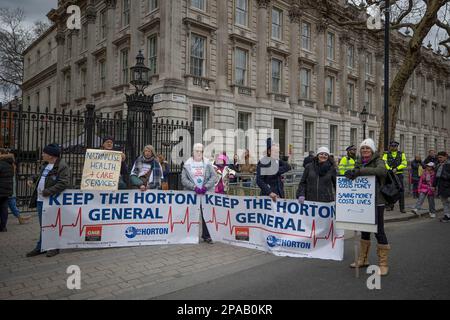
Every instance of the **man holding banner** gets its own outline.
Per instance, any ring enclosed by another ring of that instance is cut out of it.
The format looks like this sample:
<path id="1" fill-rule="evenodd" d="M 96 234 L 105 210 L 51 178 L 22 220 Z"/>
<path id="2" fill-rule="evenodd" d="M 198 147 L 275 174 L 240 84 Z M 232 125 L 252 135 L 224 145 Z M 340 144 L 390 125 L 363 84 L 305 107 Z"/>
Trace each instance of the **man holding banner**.
<path id="1" fill-rule="evenodd" d="M 375 221 L 377 225 L 377 233 L 375 234 L 378 244 L 377 249 L 377 253 L 379 260 L 380 275 L 384 276 L 388 274 L 388 254 L 390 249 L 384 228 L 384 216 L 385 202 L 381 192 L 381 187 L 384 183 L 385 179 L 387 175 L 387 171 L 385 163 L 376 152 L 377 150 L 374 141 L 370 138 L 363 141 L 360 146 L 360 157 L 355 165 L 354 169 L 345 172 L 345 176 L 349 179 L 353 180 L 361 176 L 375 176 L 376 178 L 375 190 L 376 204 L 376 216 Z M 357 263 L 351 263 L 352 268 L 369 266 L 368 257 L 370 246 L 370 233 L 366 232 L 361 232 L 361 242 L 359 255 Z"/>
<path id="2" fill-rule="evenodd" d="M 43 164 L 41 168 L 40 174 L 34 181 L 34 189 L 30 202 L 29 208 L 37 208 L 39 219 L 41 229 L 42 227 L 42 219 L 44 198 L 61 193 L 66 189 L 70 187 L 71 175 L 71 168 L 60 157 L 62 152 L 58 144 L 49 144 L 44 149 L 42 155 Z M 33 257 L 41 254 L 42 234 L 42 230 L 40 230 L 40 237 L 35 249 L 28 253 L 26 257 Z M 48 251 L 46 257 L 52 257 L 58 254 L 59 250 L 58 249 Z M 28 184 L 31 188 L 33 182 L 29 180 Z"/>

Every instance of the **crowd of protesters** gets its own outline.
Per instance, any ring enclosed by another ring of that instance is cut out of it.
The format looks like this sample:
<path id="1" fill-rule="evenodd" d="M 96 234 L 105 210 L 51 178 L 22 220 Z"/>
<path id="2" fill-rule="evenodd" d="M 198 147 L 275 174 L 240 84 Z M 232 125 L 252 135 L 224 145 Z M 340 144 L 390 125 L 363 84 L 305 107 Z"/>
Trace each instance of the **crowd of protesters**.
<path id="1" fill-rule="evenodd" d="M 400 212 L 405 213 L 404 186 L 404 170 L 409 169 L 409 182 L 412 187 L 412 192 L 417 201 L 412 211 L 418 215 L 426 198 L 428 199 L 430 218 L 436 218 L 435 197 L 439 197 L 444 207 L 444 217 L 439 221 L 450 222 L 450 160 L 445 150 L 436 154 L 435 150 L 430 150 L 427 157 L 423 162 L 418 155 L 408 165 L 405 153 L 399 150 L 399 143 L 393 140 L 389 145 L 389 151 L 380 155 L 372 139 L 366 139 L 358 147 L 353 145 L 346 148 L 346 155 L 336 164 L 334 157 L 326 146 L 320 146 L 316 152 L 312 152 L 303 160 L 304 171 L 298 186 L 296 197 L 301 204 L 307 201 L 331 203 L 335 201 L 336 181 L 338 174 L 352 180 L 360 176 L 376 176 L 375 194 L 377 231 L 375 235 L 381 275 L 388 275 L 388 255 L 390 248 L 384 228 L 384 211 L 393 209 L 394 203 L 388 203 L 381 192 L 382 187 L 390 176 L 398 178 Z M 279 146 L 267 138 L 266 154 L 254 165 L 255 160 L 246 149 L 242 163 L 236 154 L 230 159 L 224 151 L 211 160 L 204 156 L 204 145 L 194 144 L 192 155 L 183 165 L 181 179 L 183 188 L 201 195 L 208 193 L 227 194 L 230 181 L 236 183 L 236 175 L 241 173 L 243 186 L 250 186 L 248 175 L 256 175 L 256 184 L 261 189 L 260 196 L 268 196 L 274 201 L 285 198 L 283 175 L 291 170 L 291 166 L 286 159 L 280 159 Z M 45 198 L 62 192 L 71 187 L 71 168 L 61 158 L 61 147 L 56 144 L 49 144 L 43 149 L 42 156 L 43 163 L 38 175 L 28 182 L 28 186 L 33 190 L 29 207 L 37 209 L 40 225 L 42 226 L 43 203 Z M 144 192 L 148 190 L 169 190 L 168 178 L 171 167 L 161 154 L 157 154 L 152 145 L 146 145 L 133 164 L 130 171 L 127 166 L 125 153 L 121 152 L 122 160 L 119 182 L 119 189 L 138 189 Z M 22 225 L 30 218 L 22 216 L 16 206 L 15 191 L 15 170 L 14 155 L 0 148 L 0 232 L 7 232 L 8 206 Z M 351 267 L 365 267 L 369 265 L 370 233 L 362 232 L 360 250 L 358 260 Z M 114 150 L 114 137 L 104 137 L 100 150 Z M 202 239 L 207 243 L 213 243 L 202 213 Z M 26 255 L 30 257 L 42 254 L 40 237 L 35 248 Z M 60 250 L 51 250 L 46 252 L 47 257 L 52 257 L 58 254 Z"/>

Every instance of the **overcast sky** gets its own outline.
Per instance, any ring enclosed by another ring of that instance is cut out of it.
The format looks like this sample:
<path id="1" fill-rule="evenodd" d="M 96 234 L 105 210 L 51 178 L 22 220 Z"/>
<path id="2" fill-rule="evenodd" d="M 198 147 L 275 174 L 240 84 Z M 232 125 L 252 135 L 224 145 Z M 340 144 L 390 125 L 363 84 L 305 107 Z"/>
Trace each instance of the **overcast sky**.
<path id="1" fill-rule="evenodd" d="M 46 21 L 47 19 L 46 14 L 53 8 L 57 8 L 57 0 L 0 0 L 0 7 L 4 7 L 15 8 L 20 7 L 24 9 L 26 21 L 30 25 L 34 24 L 35 21 L 42 20 Z"/>

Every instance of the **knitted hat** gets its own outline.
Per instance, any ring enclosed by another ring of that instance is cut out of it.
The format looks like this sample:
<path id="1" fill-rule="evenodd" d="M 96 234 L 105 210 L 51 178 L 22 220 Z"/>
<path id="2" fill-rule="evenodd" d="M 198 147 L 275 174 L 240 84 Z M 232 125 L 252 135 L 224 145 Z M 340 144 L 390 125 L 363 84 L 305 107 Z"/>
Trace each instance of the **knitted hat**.
<path id="1" fill-rule="evenodd" d="M 320 147 L 317 151 L 316 155 L 317 153 L 317 155 L 321 153 L 325 153 L 329 155 L 330 155 L 330 152 L 328 148 L 326 147 Z"/>
<path id="2" fill-rule="evenodd" d="M 114 137 L 111 136 L 107 136 L 103 138 L 102 143 L 103 145 L 106 141 L 111 140 L 114 145 L 115 140 Z"/>
<path id="3" fill-rule="evenodd" d="M 57 157 L 59 158 L 61 154 L 61 149 L 59 145 L 55 143 L 54 143 L 47 145 L 43 150 L 43 152 L 51 156 Z"/>
<path id="4" fill-rule="evenodd" d="M 370 138 L 369 138 L 365 140 L 361 143 L 360 148 L 360 149 L 364 146 L 366 146 L 370 148 L 374 153 L 375 151 L 376 153 L 377 149 L 375 145 L 375 142 Z"/>

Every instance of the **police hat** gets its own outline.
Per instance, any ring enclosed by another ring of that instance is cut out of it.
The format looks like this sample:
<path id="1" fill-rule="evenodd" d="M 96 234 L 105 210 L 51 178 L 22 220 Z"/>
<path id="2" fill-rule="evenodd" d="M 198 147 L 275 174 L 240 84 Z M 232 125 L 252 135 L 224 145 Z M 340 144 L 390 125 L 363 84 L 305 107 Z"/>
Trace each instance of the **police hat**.
<path id="1" fill-rule="evenodd" d="M 394 147 L 398 147 L 399 145 L 400 144 L 396 141 L 391 141 L 390 144 L 390 146 Z"/>
<path id="2" fill-rule="evenodd" d="M 346 150 L 347 152 L 351 150 L 351 149 L 355 149 L 356 150 L 357 149 L 355 145 L 352 145 L 346 148 Z"/>

